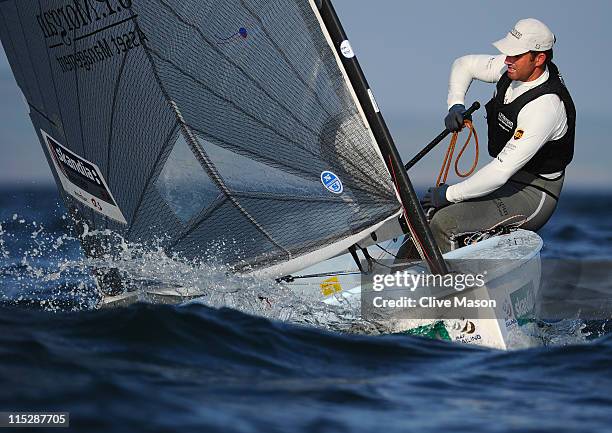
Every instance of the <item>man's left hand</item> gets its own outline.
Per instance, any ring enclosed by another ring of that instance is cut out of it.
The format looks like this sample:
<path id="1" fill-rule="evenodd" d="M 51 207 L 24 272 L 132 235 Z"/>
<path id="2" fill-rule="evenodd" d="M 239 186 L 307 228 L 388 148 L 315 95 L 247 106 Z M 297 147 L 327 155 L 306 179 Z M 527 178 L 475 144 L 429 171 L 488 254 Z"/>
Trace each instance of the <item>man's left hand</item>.
<path id="1" fill-rule="evenodd" d="M 452 204 L 446 197 L 446 192 L 450 185 L 444 184 L 437 187 L 433 187 L 429 188 L 427 193 L 423 197 L 421 203 L 424 209 L 433 208 L 437 210 L 443 208 Z"/>

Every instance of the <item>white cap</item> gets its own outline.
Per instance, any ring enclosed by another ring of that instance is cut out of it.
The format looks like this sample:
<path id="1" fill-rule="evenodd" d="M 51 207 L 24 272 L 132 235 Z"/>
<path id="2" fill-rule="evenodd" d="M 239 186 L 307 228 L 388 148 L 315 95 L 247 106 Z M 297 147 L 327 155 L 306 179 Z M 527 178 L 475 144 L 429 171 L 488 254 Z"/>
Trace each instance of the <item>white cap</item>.
<path id="1" fill-rule="evenodd" d="M 513 56 L 525 53 L 531 51 L 546 51 L 552 48 L 556 40 L 555 36 L 547 26 L 539 20 L 532 18 L 528 18 L 519 21 L 512 30 L 508 33 L 506 37 L 492 44 L 501 52 L 508 56 Z"/>

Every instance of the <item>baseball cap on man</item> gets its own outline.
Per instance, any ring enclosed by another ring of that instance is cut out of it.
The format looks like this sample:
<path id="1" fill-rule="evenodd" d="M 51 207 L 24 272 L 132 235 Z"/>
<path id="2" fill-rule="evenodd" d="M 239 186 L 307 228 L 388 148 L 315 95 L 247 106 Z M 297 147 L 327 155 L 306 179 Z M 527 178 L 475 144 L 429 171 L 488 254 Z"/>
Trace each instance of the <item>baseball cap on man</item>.
<path id="1" fill-rule="evenodd" d="M 532 18 L 528 18 L 519 21 L 507 35 L 506 37 L 492 44 L 501 52 L 508 56 L 513 56 L 525 53 L 531 51 L 546 51 L 552 48 L 556 40 L 555 36 L 547 26 L 539 20 Z"/>

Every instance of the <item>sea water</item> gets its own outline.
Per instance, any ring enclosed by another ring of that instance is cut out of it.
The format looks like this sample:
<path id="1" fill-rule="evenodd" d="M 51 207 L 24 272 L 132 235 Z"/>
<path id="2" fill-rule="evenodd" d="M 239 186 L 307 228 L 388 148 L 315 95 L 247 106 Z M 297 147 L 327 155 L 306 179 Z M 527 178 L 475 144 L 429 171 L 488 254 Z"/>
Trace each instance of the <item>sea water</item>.
<path id="1" fill-rule="evenodd" d="M 234 432 L 362 432 L 533 431 L 609 431 L 612 419 L 612 338 L 608 321 L 577 316 L 537 324 L 544 347 L 505 352 L 409 336 L 376 336 L 367 326 L 355 327 L 355 318 L 341 310 L 304 303 L 276 284 L 228 275 L 221 267 L 194 269 L 168 259 L 154 249 L 135 253 L 140 247 L 125 245 L 134 273 L 159 276 L 167 283 L 202 287 L 202 299 L 179 306 L 139 304 L 127 308 L 100 310 L 91 271 L 96 264 L 84 258 L 56 192 L 49 189 L 0 191 L 0 411 L 43 411 L 70 412 L 71 430 L 88 432 L 211 431 Z M 544 259 L 593 261 L 604 265 L 612 259 L 611 196 L 565 193 L 554 217 L 540 234 L 545 239 Z M 564 291 L 589 293 L 589 299 L 612 299 L 612 280 L 604 268 L 594 278 L 564 285 Z"/>

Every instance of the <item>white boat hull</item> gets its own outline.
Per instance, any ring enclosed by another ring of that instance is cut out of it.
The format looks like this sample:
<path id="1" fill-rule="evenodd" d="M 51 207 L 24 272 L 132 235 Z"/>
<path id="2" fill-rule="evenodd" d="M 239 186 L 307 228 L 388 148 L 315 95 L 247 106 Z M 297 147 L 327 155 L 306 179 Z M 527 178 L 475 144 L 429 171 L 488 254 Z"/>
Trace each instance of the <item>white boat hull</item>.
<path id="1" fill-rule="evenodd" d="M 386 317 L 384 327 L 388 332 L 430 336 L 460 342 L 501 349 L 521 348 L 539 345 L 540 340 L 530 332 L 541 275 L 540 251 L 543 244 L 541 238 L 533 232 L 519 230 L 510 234 L 492 238 L 448 253 L 444 256 L 446 260 L 481 261 L 479 266 L 495 263 L 494 269 L 489 270 L 485 286 L 464 292 L 462 296 L 472 300 L 489 301 L 490 307 L 479 307 L 469 318 L 447 318 L 443 307 L 438 310 L 439 319 L 431 308 L 411 310 L 412 315 L 408 318 L 405 310 L 397 317 Z M 287 285 L 302 296 L 310 296 L 329 304 L 347 303 L 357 310 L 361 304 L 362 276 L 355 273 L 357 268 L 352 255 L 346 254 L 304 270 L 300 275 L 319 275 L 311 278 L 299 278 Z M 435 296 L 439 299 L 445 299 L 440 293 L 428 292 L 429 288 L 419 287 L 420 296 Z M 399 241 L 386 242 L 385 249 L 393 254 L 399 247 Z M 393 258 L 387 252 L 373 255 L 377 261 Z M 423 271 L 422 265 L 416 265 L 405 270 L 416 274 Z M 397 299 L 407 294 L 405 289 L 391 294 Z M 446 292 L 447 298 L 456 295 L 456 291 Z M 383 268 L 374 271 L 385 272 Z M 487 259 L 496 259 L 492 263 Z"/>
<path id="2" fill-rule="evenodd" d="M 519 230 L 512 233 L 493 238 L 444 254 L 447 260 L 474 261 L 486 259 L 497 259 L 503 266 L 490 270 L 485 286 L 462 293 L 466 298 L 495 301 L 495 307 L 479 307 L 477 315 L 464 318 L 445 318 L 443 309 L 438 310 L 439 319 L 431 309 L 415 310 L 409 317 L 405 314 L 385 320 L 384 329 L 389 333 L 402 333 L 425 336 L 500 349 L 511 349 L 538 345 L 540 340 L 528 332 L 540 283 L 541 270 L 540 253 L 543 244 L 540 237 L 532 232 Z M 297 295 L 314 302 L 323 302 L 331 305 L 348 304 L 359 314 L 361 303 L 362 277 L 352 256 L 346 253 L 300 271 L 300 276 L 315 275 L 308 278 L 297 278 L 293 281 L 283 283 Z M 101 308 L 121 306 L 140 301 L 159 303 L 181 303 L 202 296 L 199 288 L 153 286 L 148 288 L 115 296 L 103 295 L 100 302 Z M 368 249 L 377 262 L 394 260 L 393 255 L 401 244 L 400 240 L 384 242 L 385 253 L 374 245 Z M 416 264 L 405 270 L 415 273 L 427 271 L 422 264 Z M 452 291 L 445 294 L 433 292 L 429 294 L 440 299 L 457 293 Z M 391 272 L 379 267 L 378 272 Z M 405 294 L 398 290 L 397 297 Z M 421 291 L 422 296 L 429 295 Z"/>

